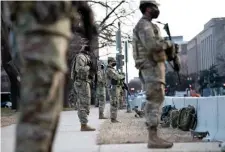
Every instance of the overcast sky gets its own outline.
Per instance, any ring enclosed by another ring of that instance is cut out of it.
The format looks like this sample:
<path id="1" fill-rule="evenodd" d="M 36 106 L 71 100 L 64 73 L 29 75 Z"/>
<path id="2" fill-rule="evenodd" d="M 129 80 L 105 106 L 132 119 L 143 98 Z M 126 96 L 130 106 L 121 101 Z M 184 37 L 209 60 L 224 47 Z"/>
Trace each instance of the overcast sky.
<path id="1" fill-rule="evenodd" d="M 170 27 L 171 35 L 174 36 L 183 35 L 185 41 L 189 41 L 191 39 L 200 32 L 203 28 L 205 23 L 209 21 L 211 18 L 218 17 L 225 17 L 225 0 L 167 0 L 158 0 L 160 3 L 160 17 L 156 20 L 166 23 L 168 22 Z M 121 29 L 127 32 L 131 32 L 132 36 L 132 30 L 135 25 L 138 21 L 140 19 L 141 15 L 140 11 L 138 10 L 140 0 L 127 0 L 129 3 L 129 5 L 126 4 L 121 6 L 127 9 L 134 9 L 132 10 L 138 9 L 135 13 L 128 22 L 130 24 L 132 23 L 133 26 L 122 26 Z M 138 72 L 134 66 L 134 61 L 132 55 L 132 47 L 130 44 L 128 54 L 129 57 L 128 62 L 128 75 L 130 81 L 134 77 L 138 77 Z M 104 8 L 100 7 L 96 8 L 95 6 L 94 11 L 96 16 L 96 20 L 99 20 L 105 16 L 106 12 Z M 114 47 L 108 48 L 108 52 L 113 54 L 108 56 L 115 56 L 116 50 Z M 107 54 L 107 49 L 101 49 L 100 52 L 100 56 L 106 54 Z M 101 58 L 103 59 L 107 59 L 107 55 Z M 161 31 L 162 34 L 165 35 L 165 31 Z M 103 3 L 107 0 L 102 0 Z M 107 1 L 110 2 L 110 0 Z M 125 67 L 124 70 L 125 72 Z"/>

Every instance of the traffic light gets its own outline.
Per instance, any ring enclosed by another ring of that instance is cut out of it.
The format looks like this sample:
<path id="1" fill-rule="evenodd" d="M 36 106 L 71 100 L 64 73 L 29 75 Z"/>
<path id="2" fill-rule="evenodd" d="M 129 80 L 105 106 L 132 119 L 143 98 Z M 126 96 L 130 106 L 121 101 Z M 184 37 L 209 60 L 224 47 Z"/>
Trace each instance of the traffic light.
<path id="1" fill-rule="evenodd" d="M 117 63 L 117 69 L 121 68 L 122 66 L 123 68 L 124 62 L 124 55 L 120 54 L 121 53 L 117 53 L 116 57 Z"/>

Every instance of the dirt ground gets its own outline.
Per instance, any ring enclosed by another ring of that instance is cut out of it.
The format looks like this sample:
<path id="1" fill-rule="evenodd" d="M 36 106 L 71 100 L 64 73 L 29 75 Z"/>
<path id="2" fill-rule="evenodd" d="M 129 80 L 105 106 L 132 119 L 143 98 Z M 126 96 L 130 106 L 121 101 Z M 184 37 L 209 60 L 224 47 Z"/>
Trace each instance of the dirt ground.
<path id="1" fill-rule="evenodd" d="M 143 118 L 135 118 L 134 116 L 134 112 L 132 113 L 127 113 L 124 111 L 119 111 L 118 116 L 118 120 L 122 121 L 120 122 L 122 123 L 113 124 L 108 120 L 107 120 L 101 125 L 100 129 L 100 133 L 98 134 L 97 141 L 98 144 L 115 144 L 136 143 L 147 143 L 147 135 L 148 135 L 145 124 L 145 119 Z M 191 136 L 191 132 L 186 132 L 176 129 L 159 127 L 159 135 L 164 139 L 174 142 L 192 142 L 194 141 Z"/>
<path id="2" fill-rule="evenodd" d="M 6 108 L 1 108 L 1 127 L 10 126 L 8 125 L 15 124 L 17 121 L 17 112 L 14 111 L 10 109 Z"/>
<path id="3" fill-rule="evenodd" d="M 1 108 L 1 119 L 0 117 L 1 121 L 1 127 L 9 126 L 9 125 L 17 123 L 17 118 L 18 112 L 16 112 L 13 110 L 6 108 Z M 75 109 L 73 108 L 63 108 L 63 111 L 72 111 Z"/>

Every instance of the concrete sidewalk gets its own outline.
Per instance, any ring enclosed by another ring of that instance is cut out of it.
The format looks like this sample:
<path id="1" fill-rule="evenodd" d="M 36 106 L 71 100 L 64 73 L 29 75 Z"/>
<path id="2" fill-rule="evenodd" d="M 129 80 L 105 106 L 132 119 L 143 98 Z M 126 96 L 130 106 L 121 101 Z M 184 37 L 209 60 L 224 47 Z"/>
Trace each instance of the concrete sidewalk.
<path id="1" fill-rule="evenodd" d="M 96 145 L 96 139 L 100 125 L 104 120 L 98 120 L 98 108 L 91 108 L 89 119 L 89 124 L 96 128 L 98 130 L 94 132 L 80 132 L 80 126 L 76 111 L 72 111 L 62 112 L 61 115 L 60 122 L 57 133 L 54 145 L 53 152 L 111 152 L 138 152 L 136 151 L 143 152 L 165 152 L 170 151 L 189 152 L 200 151 L 205 152 L 210 151 L 216 152 L 220 150 L 217 143 L 176 143 L 172 149 L 154 150 L 147 149 L 147 144 L 131 144 L 109 145 Z M 15 124 L 10 126 L 1 128 L 1 152 L 13 152 L 14 147 L 15 133 Z M 109 108 L 106 109 L 109 110 Z"/>

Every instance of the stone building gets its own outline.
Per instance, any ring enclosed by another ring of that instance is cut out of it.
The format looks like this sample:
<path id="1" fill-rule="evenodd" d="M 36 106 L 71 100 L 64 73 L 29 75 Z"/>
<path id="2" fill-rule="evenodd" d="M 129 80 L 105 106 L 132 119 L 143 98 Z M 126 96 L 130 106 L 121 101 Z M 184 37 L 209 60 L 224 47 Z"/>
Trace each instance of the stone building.
<path id="1" fill-rule="evenodd" d="M 211 65 L 218 65 L 218 69 L 220 74 L 223 75 L 225 74 L 225 70 L 219 66 L 222 64 L 216 59 L 220 56 L 225 56 L 225 17 L 222 18 L 213 18 L 204 25 L 204 29 L 192 39 L 188 42 L 187 47 L 187 51 L 188 61 L 187 59 L 188 67 L 188 71 L 190 74 L 194 73 L 198 73 L 203 70 L 209 69 Z"/>

